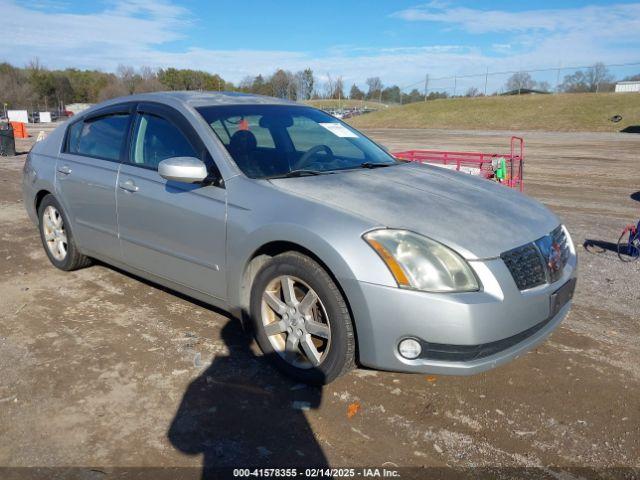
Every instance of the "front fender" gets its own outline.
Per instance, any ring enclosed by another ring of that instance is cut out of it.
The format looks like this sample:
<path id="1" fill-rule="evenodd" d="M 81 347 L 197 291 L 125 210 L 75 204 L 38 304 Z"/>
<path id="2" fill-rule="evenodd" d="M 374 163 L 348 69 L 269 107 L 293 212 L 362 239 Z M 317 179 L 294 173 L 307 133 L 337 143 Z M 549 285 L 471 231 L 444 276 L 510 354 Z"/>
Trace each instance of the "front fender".
<path id="1" fill-rule="evenodd" d="M 361 238 L 363 233 L 377 226 L 365 219 L 275 188 L 266 182 L 255 182 L 243 177 L 227 184 L 229 197 L 227 224 L 227 296 L 230 306 L 235 308 L 244 306 L 242 290 L 246 268 L 256 253 L 264 246 L 273 242 L 289 242 L 313 253 L 329 270 L 349 297 L 346 286 L 353 280 L 391 286 L 396 284 L 387 268 L 377 255 Z"/>

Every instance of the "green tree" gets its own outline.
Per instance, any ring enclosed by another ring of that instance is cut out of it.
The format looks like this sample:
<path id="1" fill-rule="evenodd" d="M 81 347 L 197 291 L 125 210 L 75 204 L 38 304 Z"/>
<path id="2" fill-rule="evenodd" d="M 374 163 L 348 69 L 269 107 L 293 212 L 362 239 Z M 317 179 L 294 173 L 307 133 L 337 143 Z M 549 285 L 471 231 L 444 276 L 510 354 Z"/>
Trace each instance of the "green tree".
<path id="1" fill-rule="evenodd" d="M 424 101 L 424 95 L 414 88 L 408 95 L 404 96 L 403 101 L 403 102 L 408 103 L 412 103 Z"/>
<path id="2" fill-rule="evenodd" d="M 397 85 L 393 85 L 395 86 L 388 87 L 382 90 L 382 94 L 381 97 L 383 102 L 394 103 L 400 103 L 400 98 L 401 94 L 400 89 Z"/>
<path id="3" fill-rule="evenodd" d="M 349 98 L 353 100 L 363 100 L 365 96 L 365 93 L 355 84 L 354 83 L 351 87 L 350 91 Z"/>

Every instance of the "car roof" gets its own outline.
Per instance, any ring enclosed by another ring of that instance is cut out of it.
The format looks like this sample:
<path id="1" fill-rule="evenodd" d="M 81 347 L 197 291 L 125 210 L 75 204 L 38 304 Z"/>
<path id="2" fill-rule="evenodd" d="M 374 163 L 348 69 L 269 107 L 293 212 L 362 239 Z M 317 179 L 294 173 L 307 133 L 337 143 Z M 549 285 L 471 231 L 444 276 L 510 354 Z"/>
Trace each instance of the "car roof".
<path id="1" fill-rule="evenodd" d="M 179 108 L 192 108 L 212 106 L 251 105 L 285 105 L 303 107 L 305 106 L 289 100 L 260 95 L 237 92 L 197 91 L 166 91 L 160 92 L 141 93 L 110 99 L 94 105 L 78 114 L 74 118 L 79 120 L 103 109 L 114 105 L 133 102 L 155 102 Z"/>
<path id="2" fill-rule="evenodd" d="M 215 91 L 165 91 L 140 94 L 136 94 L 128 97 L 122 97 L 113 100 L 125 101 L 154 101 L 164 103 L 172 103 L 176 101 L 185 104 L 195 107 L 224 105 L 255 104 L 293 105 L 297 103 L 291 101 L 267 96 L 237 92 Z"/>

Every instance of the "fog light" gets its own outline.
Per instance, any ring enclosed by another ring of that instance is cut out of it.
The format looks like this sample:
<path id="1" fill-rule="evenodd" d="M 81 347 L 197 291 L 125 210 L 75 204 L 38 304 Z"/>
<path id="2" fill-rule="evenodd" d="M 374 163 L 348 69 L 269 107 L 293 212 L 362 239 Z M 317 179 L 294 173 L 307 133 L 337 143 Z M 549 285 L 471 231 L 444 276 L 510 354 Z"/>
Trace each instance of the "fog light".
<path id="1" fill-rule="evenodd" d="M 414 359 L 420 356 L 421 352 L 421 347 L 420 343 L 416 340 L 411 338 L 403 339 L 399 344 L 398 349 L 400 354 L 407 359 Z"/>

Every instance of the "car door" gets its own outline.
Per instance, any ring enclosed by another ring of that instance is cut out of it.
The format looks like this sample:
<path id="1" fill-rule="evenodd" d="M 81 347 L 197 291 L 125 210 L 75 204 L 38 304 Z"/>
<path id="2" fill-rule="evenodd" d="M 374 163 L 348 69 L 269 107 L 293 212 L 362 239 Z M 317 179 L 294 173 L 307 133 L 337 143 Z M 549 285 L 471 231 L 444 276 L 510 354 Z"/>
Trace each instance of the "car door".
<path id="1" fill-rule="evenodd" d="M 125 154 L 133 104 L 120 104 L 96 112 L 73 123 L 68 127 L 62 150 L 56 161 L 56 195 L 70 220 L 75 238 L 81 250 L 88 255 L 117 260 L 121 260 L 121 250 L 117 232 L 116 209 L 116 184 L 119 165 Z"/>
<path id="2" fill-rule="evenodd" d="M 182 114 L 170 107 L 150 103 L 138 105 L 133 124 L 130 146 L 126 160 L 120 167 L 117 192 L 117 206 L 120 241 L 125 262 L 134 267 L 220 299 L 226 300 L 225 268 L 226 212 L 226 195 L 223 186 L 191 184 L 165 180 L 158 173 L 158 164 L 166 158 L 182 156 L 195 157 L 206 163 L 213 177 L 220 176 L 203 142 Z"/>

